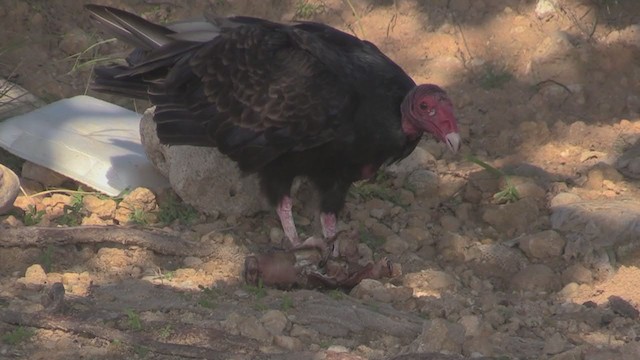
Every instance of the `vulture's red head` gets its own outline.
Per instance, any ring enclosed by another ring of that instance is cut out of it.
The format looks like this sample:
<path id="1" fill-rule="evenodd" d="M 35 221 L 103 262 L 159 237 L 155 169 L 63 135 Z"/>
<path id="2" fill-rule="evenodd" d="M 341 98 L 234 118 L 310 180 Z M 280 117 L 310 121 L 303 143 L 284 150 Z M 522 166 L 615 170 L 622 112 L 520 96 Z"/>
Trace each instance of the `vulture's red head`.
<path id="1" fill-rule="evenodd" d="M 406 135 L 413 138 L 420 136 L 424 132 L 428 132 L 446 144 L 453 153 L 457 152 L 461 143 L 461 139 L 458 130 L 457 121 L 453 111 L 453 104 L 444 90 L 436 85 L 430 84 L 424 84 L 416 87 L 406 96 L 402 103 L 401 109 L 402 115 L 402 128 Z"/>

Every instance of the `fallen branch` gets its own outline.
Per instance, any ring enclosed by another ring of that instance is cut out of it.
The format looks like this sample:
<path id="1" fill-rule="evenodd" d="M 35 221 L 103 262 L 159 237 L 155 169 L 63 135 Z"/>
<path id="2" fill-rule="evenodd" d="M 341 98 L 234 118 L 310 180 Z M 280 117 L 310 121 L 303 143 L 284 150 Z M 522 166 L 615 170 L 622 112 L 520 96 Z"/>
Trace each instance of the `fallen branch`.
<path id="1" fill-rule="evenodd" d="M 201 244 L 185 240 L 178 236 L 172 235 L 166 232 L 154 229 L 142 229 L 114 226 L 80 226 L 76 227 L 28 227 L 0 228 L 0 247 L 46 247 L 52 245 L 66 245 L 112 243 L 128 246 L 138 246 L 160 254 L 172 256 L 196 256 L 200 257 L 209 255 L 212 251 Z"/>
<path id="2" fill-rule="evenodd" d="M 231 348 L 224 351 L 202 346 L 159 342 L 149 338 L 143 334 L 128 333 L 101 325 L 94 325 L 75 320 L 41 315 L 42 314 L 27 314 L 10 311 L 0 311 L 0 321 L 11 325 L 51 330 L 56 330 L 84 335 L 107 340 L 111 342 L 116 341 L 132 346 L 142 346 L 155 353 L 184 358 L 228 359 L 237 354 L 246 355 L 246 359 L 255 358 L 255 351 L 247 346 L 240 346 L 227 341 L 225 334 L 214 337 L 222 343 L 218 344 L 214 342 L 213 346 L 218 345 L 222 348 Z"/>

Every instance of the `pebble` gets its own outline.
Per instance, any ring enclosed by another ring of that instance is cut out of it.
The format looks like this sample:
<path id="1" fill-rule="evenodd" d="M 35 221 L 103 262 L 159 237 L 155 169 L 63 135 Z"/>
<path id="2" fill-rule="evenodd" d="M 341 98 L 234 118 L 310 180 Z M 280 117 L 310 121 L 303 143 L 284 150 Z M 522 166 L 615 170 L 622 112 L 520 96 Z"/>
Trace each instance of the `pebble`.
<path id="1" fill-rule="evenodd" d="M 539 291 L 550 292 L 556 289 L 559 285 L 557 275 L 548 266 L 541 264 L 534 264 L 525 268 L 513 276 L 511 280 L 511 285 L 512 289 L 520 291 Z"/>
<path id="2" fill-rule="evenodd" d="M 352 289 L 349 295 L 355 298 L 362 299 L 372 299 L 376 301 L 384 303 L 399 302 L 405 301 L 412 297 L 413 293 L 413 289 L 406 287 L 396 287 L 391 285 L 386 286 L 377 280 L 371 279 L 364 279 Z"/>
<path id="3" fill-rule="evenodd" d="M 510 236 L 519 233 L 527 232 L 536 222 L 540 211 L 534 200 L 524 198 L 512 203 L 500 205 L 491 205 L 485 208 L 482 219 L 491 225 L 497 230 L 505 233 Z"/>
<path id="4" fill-rule="evenodd" d="M 409 273 L 404 276 L 403 281 L 404 286 L 414 289 L 414 293 L 424 291 L 438 291 L 448 289 L 453 289 L 458 286 L 457 280 L 451 275 L 446 272 L 437 270 L 423 270 L 416 273 Z"/>
<path id="5" fill-rule="evenodd" d="M 136 210 L 140 210 L 144 212 L 148 215 L 152 215 L 150 212 L 156 209 L 157 205 L 155 196 L 149 189 L 138 187 L 124 197 L 122 201 L 118 205 L 116 211 L 115 218 L 119 223 L 124 224 L 129 223 L 131 214 Z"/>
<path id="6" fill-rule="evenodd" d="M 274 337 L 274 344 L 286 350 L 291 351 L 304 351 L 305 347 L 304 343 L 300 340 L 294 337 L 283 335 L 278 335 Z"/>
<path id="7" fill-rule="evenodd" d="M 30 266 L 26 269 L 25 274 L 23 281 L 26 284 L 30 284 L 41 285 L 46 283 L 47 277 L 46 273 L 40 264 L 35 264 Z"/>
<path id="8" fill-rule="evenodd" d="M 438 352 L 442 352 L 458 354 L 461 352 L 465 337 L 465 330 L 462 325 L 438 318 L 429 321 L 425 321 L 423 327 L 423 331 L 408 347 L 411 351 L 417 353 Z"/>
<path id="9" fill-rule="evenodd" d="M 423 227 L 407 227 L 400 232 L 400 235 L 402 238 L 409 239 L 416 242 L 421 245 L 430 245 L 434 243 L 435 239 L 429 231 Z"/>
<path id="10" fill-rule="evenodd" d="M 451 215 L 446 214 L 442 216 L 441 215 L 440 222 L 441 225 L 444 230 L 454 232 L 458 231 L 461 226 L 461 221 L 457 218 L 456 217 Z"/>
<path id="11" fill-rule="evenodd" d="M 466 257 L 466 250 L 469 246 L 470 242 L 468 238 L 456 233 L 448 232 L 436 243 L 437 248 L 440 254 L 445 260 L 452 261 L 464 261 Z"/>
<path id="12" fill-rule="evenodd" d="M 273 337 L 258 320 L 258 319 L 253 316 L 247 316 L 240 321 L 237 326 L 239 333 L 244 336 L 254 339 L 267 344 L 272 342 Z"/>
<path id="13" fill-rule="evenodd" d="M 618 296 L 609 296 L 608 301 L 609 305 L 614 312 L 624 317 L 636 320 L 640 317 L 640 312 L 631 304 L 626 300 Z"/>
<path id="14" fill-rule="evenodd" d="M 394 255 L 399 255 L 405 252 L 409 248 L 409 244 L 399 236 L 394 233 L 386 238 L 385 242 L 383 245 L 383 249 L 387 252 Z"/>
<path id="15" fill-rule="evenodd" d="M 183 263 L 186 267 L 193 268 L 194 268 L 202 264 L 203 263 L 202 259 L 201 259 L 197 257 L 189 256 L 184 258 Z"/>
<path id="16" fill-rule="evenodd" d="M 264 327 L 270 334 L 275 336 L 282 335 L 284 331 L 287 327 L 289 325 L 289 321 L 286 315 L 282 311 L 276 310 L 269 310 L 261 317 L 260 321 Z"/>
<path id="17" fill-rule="evenodd" d="M 543 353 L 549 355 L 554 355 L 560 353 L 564 350 L 567 345 L 567 342 L 561 334 L 556 331 L 551 337 L 546 340 L 543 349 Z"/>
<path id="18" fill-rule="evenodd" d="M 564 286 L 558 293 L 560 297 L 568 299 L 575 295 L 579 291 L 580 287 L 580 285 L 574 282 L 571 282 Z"/>
<path id="19" fill-rule="evenodd" d="M 101 219 L 112 219 L 115 215 L 117 204 L 113 199 L 101 199 L 94 195 L 85 195 L 82 200 L 84 208 L 91 213 L 94 214 Z"/>
<path id="20" fill-rule="evenodd" d="M 71 197 L 67 195 L 61 194 L 53 194 L 52 196 L 43 198 L 41 203 L 44 207 L 46 219 L 52 220 L 64 215 L 65 211 L 65 207 L 71 204 Z"/>
<path id="21" fill-rule="evenodd" d="M 481 321 L 479 316 L 475 315 L 463 315 L 457 322 L 464 327 L 466 336 L 476 336 L 480 334 L 481 328 Z"/>
<path id="22" fill-rule="evenodd" d="M 550 203 L 550 207 L 552 208 L 561 206 L 582 201 L 581 197 L 579 195 L 571 193 L 565 192 L 560 192 L 551 199 Z"/>
<path id="23" fill-rule="evenodd" d="M 280 245 L 285 235 L 283 230 L 279 227 L 272 227 L 270 230 L 269 235 L 270 243 L 276 245 Z"/>
<path id="24" fill-rule="evenodd" d="M 580 284 L 589 284 L 593 282 L 593 276 L 592 272 L 583 265 L 579 263 L 577 263 L 570 266 L 562 272 L 562 279 L 564 283 L 570 283 L 574 282 Z"/>
<path id="25" fill-rule="evenodd" d="M 298 338 L 305 338 L 308 340 L 312 340 L 316 339 L 320 336 L 318 332 L 316 330 L 308 328 L 304 326 L 297 324 L 294 323 L 290 331 L 290 336 Z"/>
<path id="26" fill-rule="evenodd" d="M 547 259 L 561 256 L 563 252 L 566 241 L 559 233 L 553 230 L 548 230 L 525 236 L 519 240 L 519 247 L 529 258 Z"/>
<path id="27" fill-rule="evenodd" d="M 418 169 L 413 172 L 407 177 L 406 182 L 410 189 L 414 190 L 415 195 L 421 197 L 425 198 L 432 197 L 437 197 L 439 188 L 439 180 L 438 175 L 434 172 L 430 170 L 424 169 Z"/>

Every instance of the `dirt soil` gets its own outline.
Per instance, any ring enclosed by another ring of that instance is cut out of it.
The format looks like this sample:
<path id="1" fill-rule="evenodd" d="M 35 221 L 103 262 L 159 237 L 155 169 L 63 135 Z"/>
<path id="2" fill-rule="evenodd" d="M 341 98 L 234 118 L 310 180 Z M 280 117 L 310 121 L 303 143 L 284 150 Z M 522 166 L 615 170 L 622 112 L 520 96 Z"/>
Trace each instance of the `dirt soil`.
<path id="1" fill-rule="evenodd" d="M 165 195 L 138 189 L 121 200 L 79 193 L 17 198 L 14 213 L 0 217 L 0 358 L 5 359 L 364 359 L 431 359 L 485 356 L 498 359 L 640 359 L 640 278 L 638 242 L 640 235 L 640 114 L 640 3 L 634 0 L 308 0 L 220 0 L 198 1 L 112 0 L 95 2 L 122 8 L 159 23 L 198 16 L 207 10 L 220 15 L 243 14 L 285 22 L 297 19 L 320 21 L 374 42 L 418 82 L 434 82 L 447 90 L 454 103 L 464 139 L 462 154 L 449 155 L 443 145 L 426 138 L 410 158 L 386 170 L 375 182 L 356 185 L 340 218 L 340 229 L 358 232 L 358 238 L 344 241 L 365 261 L 385 256 L 403 267 L 402 277 L 363 282 L 351 292 L 295 289 L 290 291 L 244 286 L 242 276 L 244 256 L 279 244 L 283 237 L 275 213 L 205 216 Z M 142 112 L 148 104 L 97 94 L 88 89 L 93 64 L 127 47 L 106 38 L 93 27 L 80 1 L 3 0 L 0 12 L 0 77 L 8 78 L 47 102 L 86 93 Z M 79 184 L 52 180 L 56 174 L 28 177 L 21 160 L 0 150 L 0 162 L 17 171 L 29 195 L 53 185 L 76 189 Z M 301 193 L 296 204 L 297 222 L 306 236 L 320 233 L 311 197 Z M 502 171 L 498 176 L 467 159 L 468 153 Z M 514 187 L 519 196 L 495 197 Z"/>

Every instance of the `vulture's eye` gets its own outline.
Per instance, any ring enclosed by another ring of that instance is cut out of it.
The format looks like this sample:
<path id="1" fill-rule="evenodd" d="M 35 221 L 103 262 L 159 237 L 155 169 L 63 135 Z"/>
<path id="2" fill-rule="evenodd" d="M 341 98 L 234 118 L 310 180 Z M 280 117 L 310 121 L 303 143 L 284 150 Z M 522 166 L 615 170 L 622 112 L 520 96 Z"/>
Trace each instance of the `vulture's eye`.
<path id="1" fill-rule="evenodd" d="M 427 110 L 429 107 L 427 103 L 423 102 L 419 104 L 420 109 L 423 110 Z"/>

